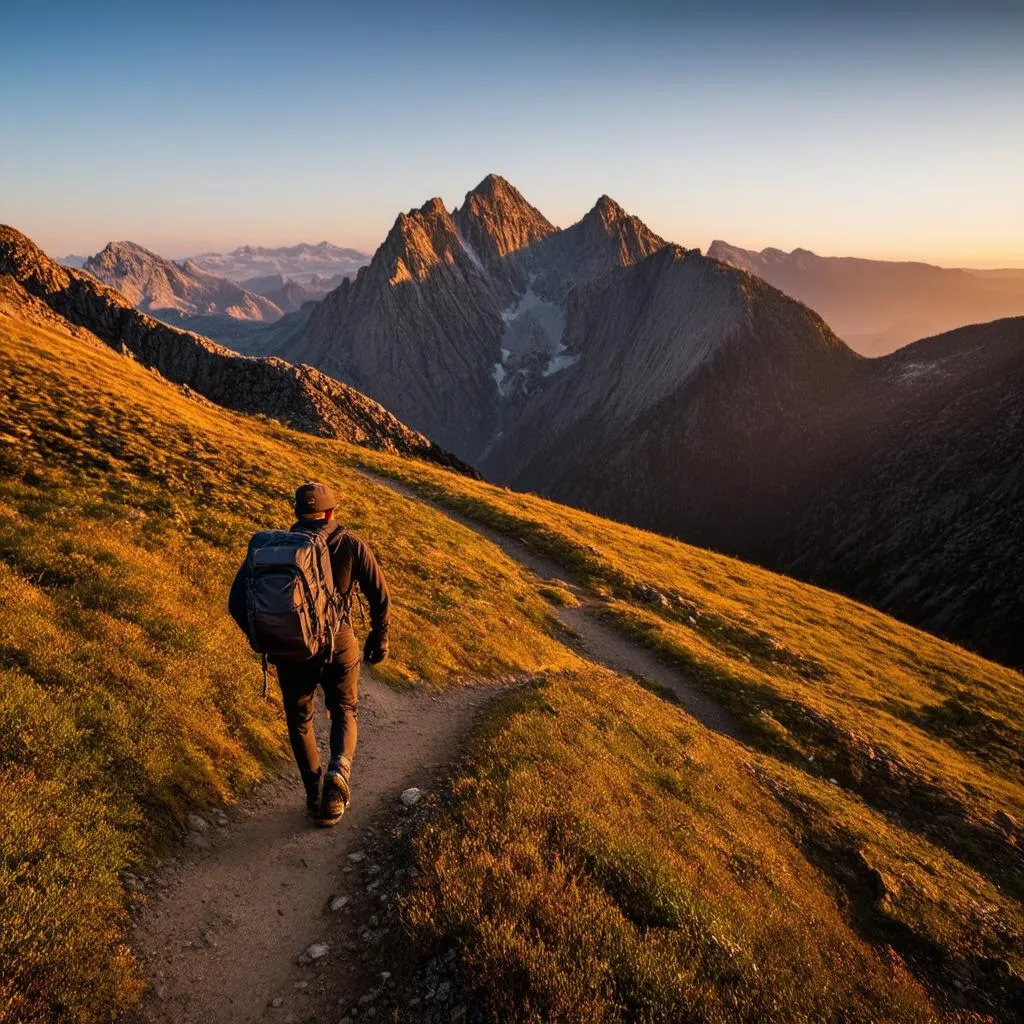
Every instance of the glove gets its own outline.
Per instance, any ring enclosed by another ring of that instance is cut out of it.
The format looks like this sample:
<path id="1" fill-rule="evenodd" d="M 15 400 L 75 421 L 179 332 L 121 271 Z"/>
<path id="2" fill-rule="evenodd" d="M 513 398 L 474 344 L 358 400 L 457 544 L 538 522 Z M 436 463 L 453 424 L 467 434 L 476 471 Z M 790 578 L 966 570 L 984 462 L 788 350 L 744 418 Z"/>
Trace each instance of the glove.
<path id="1" fill-rule="evenodd" d="M 388 653 L 388 630 L 384 628 L 379 630 L 372 630 L 367 637 L 364 647 L 364 660 L 370 664 L 377 664 L 384 660 Z"/>

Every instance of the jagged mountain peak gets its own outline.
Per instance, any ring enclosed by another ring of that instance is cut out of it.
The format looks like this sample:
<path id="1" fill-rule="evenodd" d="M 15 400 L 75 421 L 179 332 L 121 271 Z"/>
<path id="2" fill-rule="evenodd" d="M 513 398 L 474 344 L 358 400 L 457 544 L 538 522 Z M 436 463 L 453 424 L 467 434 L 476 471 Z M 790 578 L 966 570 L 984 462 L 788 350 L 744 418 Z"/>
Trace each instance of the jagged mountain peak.
<path id="1" fill-rule="evenodd" d="M 467 193 L 462 207 L 455 210 L 453 216 L 463 238 L 484 261 L 493 263 L 512 253 L 530 246 L 554 233 L 556 229 L 538 209 L 530 204 L 517 189 L 502 177 L 491 173 L 475 188 Z"/>
<path id="2" fill-rule="evenodd" d="M 107 265 L 121 261 L 143 261 L 163 264 L 171 262 L 139 244 L 128 240 L 109 241 L 102 250 L 86 260 L 85 266 L 86 270 L 91 265 Z"/>
<path id="3" fill-rule="evenodd" d="M 597 201 L 591 212 L 599 217 L 606 222 L 612 222 L 628 217 L 627 213 L 616 201 L 606 194 L 602 194 Z"/>
<path id="4" fill-rule="evenodd" d="M 371 266 L 378 270 L 383 267 L 386 271 L 391 285 L 412 281 L 423 281 L 438 265 L 450 265 L 458 261 L 464 254 L 458 231 L 443 201 L 435 196 L 420 207 L 399 214 L 389 234 L 373 258 Z"/>

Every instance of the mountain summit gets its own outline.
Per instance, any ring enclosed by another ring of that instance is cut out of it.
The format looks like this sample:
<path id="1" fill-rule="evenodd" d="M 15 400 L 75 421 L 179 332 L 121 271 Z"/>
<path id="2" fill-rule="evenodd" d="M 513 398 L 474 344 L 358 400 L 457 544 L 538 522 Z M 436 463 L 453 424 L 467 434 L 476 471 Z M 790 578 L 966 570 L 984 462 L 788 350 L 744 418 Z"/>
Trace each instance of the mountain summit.
<path id="1" fill-rule="evenodd" d="M 162 317 L 186 315 L 223 316 L 246 321 L 273 321 L 281 317 L 283 311 L 264 296 L 251 293 L 229 280 L 213 275 L 191 260 L 178 265 L 130 241 L 110 242 L 102 251 L 84 262 L 82 269 L 98 280 L 118 290 L 137 308 Z"/>
<path id="2" fill-rule="evenodd" d="M 464 241 L 487 264 L 494 265 L 503 257 L 531 246 L 554 233 L 557 229 L 507 181 L 498 175 L 490 174 L 474 189 L 467 193 L 462 207 L 455 210 L 452 214 Z"/>
<path id="3" fill-rule="evenodd" d="M 307 322 L 274 351 L 292 360 L 309 362 L 375 395 L 383 404 L 402 408 L 408 422 L 421 425 L 442 443 L 472 460 L 482 456 L 505 426 L 511 411 L 528 394 L 572 359 L 562 344 L 565 301 L 573 288 L 615 268 L 630 265 L 666 243 L 605 196 L 579 224 L 560 232 L 505 179 L 492 173 L 466 195 L 462 206 L 449 213 L 439 198 L 400 215 L 368 267 L 327 296 Z"/>

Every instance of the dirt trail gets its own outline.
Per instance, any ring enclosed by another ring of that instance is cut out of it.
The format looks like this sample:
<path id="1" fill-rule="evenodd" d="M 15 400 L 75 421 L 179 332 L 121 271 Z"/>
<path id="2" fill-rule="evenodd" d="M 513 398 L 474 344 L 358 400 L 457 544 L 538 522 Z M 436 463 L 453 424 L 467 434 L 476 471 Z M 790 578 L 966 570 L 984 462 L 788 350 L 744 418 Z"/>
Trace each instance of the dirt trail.
<path id="1" fill-rule="evenodd" d="M 362 851 L 372 858 L 375 842 L 372 824 L 391 801 L 398 812 L 400 793 L 409 786 L 433 789 L 459 752 L 482 711 L 509 689 L 502 685 L 463 687 L 441 692 L 392 690 L 364 672 L 361 685 L 359 749 L 353 772 L 353 804 L 336 829 L 317 829 L 309 824 L 297 772 L 290 764 L 224 817 L 211 813 L 207 830 L 191 833 L 182 852 L 158 873 L 149 887 L 151 894 L 134 927 L 133 944 L 144 963 L 153 986 L 132 1020 L 157 1024 L 288 1024 L 321 1016 L 327 1007 L 349 1007 L 365 985 L 365 976 L 345 974 L 358 969 L 338 946 L 350 937 L 329 905 L 334 896 L 357 896 L 359 882 L 347 855 Z M 581 654 L 616 670 L 637 675 L 674 693 L 689 713 L 713 731 L 740 739 L 741 729 L 729 713 L 690 684 L 683 674 L 660 663 L 651 652 L 621 635 L 599 618 L 600 604 L 571 579 L 561 566 L 388 478 L 365 472 L 366 477 L 430 507 L 490 540 L 538 578 L 562 580 L 581 602 L 579 607 L 553 609 Z M 327 940 L 333 946 L 313 987 L 309 968 L 296 960 L 311 944 Z"/>
<path id="2" fill-rule="evenodd" d="M 414 489 L 385 476 L 361 469 L 361 473 L 369 479 L 424 504 L 491 541 L 511 558 L 543 579 L 558 579 L 572 591 L 580 603 L 577 608 L 555 607 L 553 611 L 561 623 L 580 640 L 581 652 L 590 659 L 620 672 L 636 675 L 671 692 L 692 716 L 709 729 L 735 739 L 742 739 L 742 727 L 726 709 L 695 687 L 683 673 L 660 662 L 652 652 L 621 634 L 599 617 L 600 602 L 582 589 L 567 570 L 554 561 L 536 553 L 522 543 L 478 523 L 421 494 Z"/>
<path id="3" fill-rule="evenodd" d="M 401 791 L 413 785 L 428 791 L 461 748 L 481 710 L 508 690 L 503 686 L 457 688 L 443 693 L 396 691 L 364 674 L 360 702 L 360 744 L 353 772 L 353 802 L 341 824 L 332 830 L 312 827 L 305 813 L 303 790 L 293 765 L 259 788 L 250 800 L 229 811 L 227 825 L 211 824 L 198 841 L 210 849 L 189 848 L 158 875 L 156 894 L 139 916 L 133 939 L 153 986 L 135 1019 L 161 1024 L 235 1024 L 308 1019 L 307 1002 L 324 997 L 306 989 L 310 972 L 295 960 L 311 944 L 329 938 L 336 915 L 329 910 L 330 898 L 350 891 L 347 854 L 363 850 L 372 856 L 373 839 L 366 831 L 374 816 L 391 801 L 398 810 Z M 332 972 L 331 1002 L 349 999 L 341 969 Z"/>

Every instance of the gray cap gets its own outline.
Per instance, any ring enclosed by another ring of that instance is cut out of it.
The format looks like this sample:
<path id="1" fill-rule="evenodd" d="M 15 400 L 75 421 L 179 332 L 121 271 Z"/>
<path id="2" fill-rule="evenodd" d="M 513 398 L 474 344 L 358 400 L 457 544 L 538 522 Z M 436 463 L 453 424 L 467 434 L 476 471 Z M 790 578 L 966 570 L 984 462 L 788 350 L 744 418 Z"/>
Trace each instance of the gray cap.
<path id="1" fill-rule="evenodd" d="M 296 491 L 294 507 L 297 515 L 321 512 L 325 512 L 335 508 L 337 504 L 333 493 L 327 485 L 317 482 L 311 482 L 300 485 Z"/>

